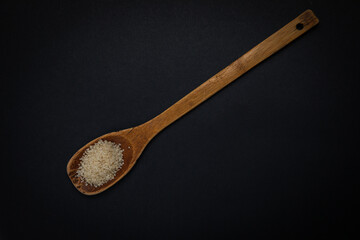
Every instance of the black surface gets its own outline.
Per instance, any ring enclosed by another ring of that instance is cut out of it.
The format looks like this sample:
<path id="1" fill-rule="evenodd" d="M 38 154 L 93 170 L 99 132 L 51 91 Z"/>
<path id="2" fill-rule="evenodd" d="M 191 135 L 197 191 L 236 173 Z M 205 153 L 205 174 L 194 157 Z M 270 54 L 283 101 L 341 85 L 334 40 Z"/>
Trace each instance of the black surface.
<path id="1" fill-rule="evenodd" d="M 354 197 L 358 191 L 357 163 L 358 157 L 355 141 L 359 136 L 357 99 L 359 75 L 358 70 L 358 12 L 354 1 L 313 1 L 171 1 L 97 1 L 71 2 L 55 1 L 2 3 L 1 11 L 5 25 L 2 46 L 5 58 L 1 91 L 4 100 L 2 138 L 6 153 L 2 159 L 4 183 L 1 194 L 7 201 L 3 208 L 0 238 L 9 239 L 89 239 L 167 239 L 258 238 L 275 239 L 279 237 L 328 239 L 335 236 L 347 239 L 356 225 Z M 308 8 L 312 9 L 321 21 L 319 25 L 166 129 L 151 142 L 131 172 L 121 181 L 104 193 L 91 197 L 80 194 L 70 182 L 66 174 L 66 164 L 75 151 L 90 140 L 105 133 L 138 125 L 155 116 Z"/>

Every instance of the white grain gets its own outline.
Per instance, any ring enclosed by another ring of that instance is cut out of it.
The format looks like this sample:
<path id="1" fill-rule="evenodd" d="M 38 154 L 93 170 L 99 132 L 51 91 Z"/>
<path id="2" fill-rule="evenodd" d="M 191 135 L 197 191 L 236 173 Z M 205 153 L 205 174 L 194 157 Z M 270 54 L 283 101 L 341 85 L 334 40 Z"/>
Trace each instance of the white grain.
<path id="1" fill-rule="evenodd" d="M 124 163 L 123 154 L 123 149 L 121 149 L 120 145 L 110 141 L 104 140 L 100 140 L 85 150 L 83 155 L 80 159 L 80 163 L 77 172 L 77 176 L 87 185 L 91 185 L 95 187 L 98 187 L 115 178 L 115 176 L 117 171 L 122 167 Z"/>

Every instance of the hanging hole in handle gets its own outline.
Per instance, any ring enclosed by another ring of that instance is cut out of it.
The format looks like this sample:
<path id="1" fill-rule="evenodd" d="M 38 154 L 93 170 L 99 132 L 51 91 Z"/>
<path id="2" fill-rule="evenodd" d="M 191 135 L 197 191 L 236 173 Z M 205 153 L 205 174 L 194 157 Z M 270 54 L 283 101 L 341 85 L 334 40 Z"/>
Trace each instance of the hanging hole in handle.
<path id="1" fill-rule="evenodd" d="M 296 26 L 297 31 L 298 30 L 302 30 L 304 26 L 302 23 L 298 23 Z"/>

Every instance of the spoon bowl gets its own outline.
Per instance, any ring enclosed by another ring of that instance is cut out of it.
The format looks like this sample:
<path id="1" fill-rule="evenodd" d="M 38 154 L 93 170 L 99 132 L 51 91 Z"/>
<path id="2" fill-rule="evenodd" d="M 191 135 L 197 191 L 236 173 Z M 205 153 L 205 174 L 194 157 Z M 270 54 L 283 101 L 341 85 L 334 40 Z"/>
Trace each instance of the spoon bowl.
<path id="1" fill-rule="evenodd" d="M 72 157 L 69 161 L 67 165 L 67 173 L 74 186 L 82 193 L 86 195 L 94 195 L 99 193 L 107 189 L 112 186 L 129 172 L 134 165 L 137 159 L 141 155 L 134 152 L 134 145 L 131 140 L 131 138 L 127 136 L 132 129 L 126 129 L 121 131 L 109 133 L 95 139 L 88 143 L 77 151 Z M 87 148 L 99 141 L 100 140 L 105 140 L 113 142 L 120 145 L 120 147 L 124 150 L 123 153 L 124 164 L 117 172 L 114 178 L 101 186 L 97 187 L 87 184 L 83 181 L 77 175 L 77 171 L 80 165 L 80 159 L 84 153 Z"/>
<path id="2" fill-rule="evenodd" d="M 318 23 L 318 19 L 311 10 L 307 10 L 290 22 L 225 68 L 202 84 L 177 102 L 169 108 L 151 120 L 143 124 L 136 127 L 123 130 L 122 131 L 109 133 L 93 140 L 77 151 L 69 161 L 67 167 L 67 172 L 70 179 L 76 188 L 82 193 L 88 195 L 92 195 L 97 194 L 109 188 L 126 175 L 132 168 L 150 140 L 163 129 L 200 104 L 245 73 L 258 64 L 306 32 Z M 80 180 L 76 173 L 80 163 L 80 159 L 87 148 L 101 139 L 111 141 L 121 145 L 123 151 L 124 164 L 121 169 L 117 172 L 115 178 L 98 187 L 91 186 Z"/>

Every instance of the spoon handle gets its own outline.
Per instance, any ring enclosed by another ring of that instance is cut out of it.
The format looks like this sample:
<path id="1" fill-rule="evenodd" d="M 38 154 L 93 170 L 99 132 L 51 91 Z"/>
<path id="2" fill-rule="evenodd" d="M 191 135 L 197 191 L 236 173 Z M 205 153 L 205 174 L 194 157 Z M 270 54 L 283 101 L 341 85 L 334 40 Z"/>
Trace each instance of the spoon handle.
<path id="1" fill-rule="evenodd" d="M 202 84 L 170 107 L 159 115 L 142 125 L 146 130 L 150 139 L 163 129 L 200 104 L 245 73 L 252 68 L 306 32 L 318 23 L 318 19 L 311 10 L 307 10 L 280 29 L 239 58 L 228 66 Z"/>

